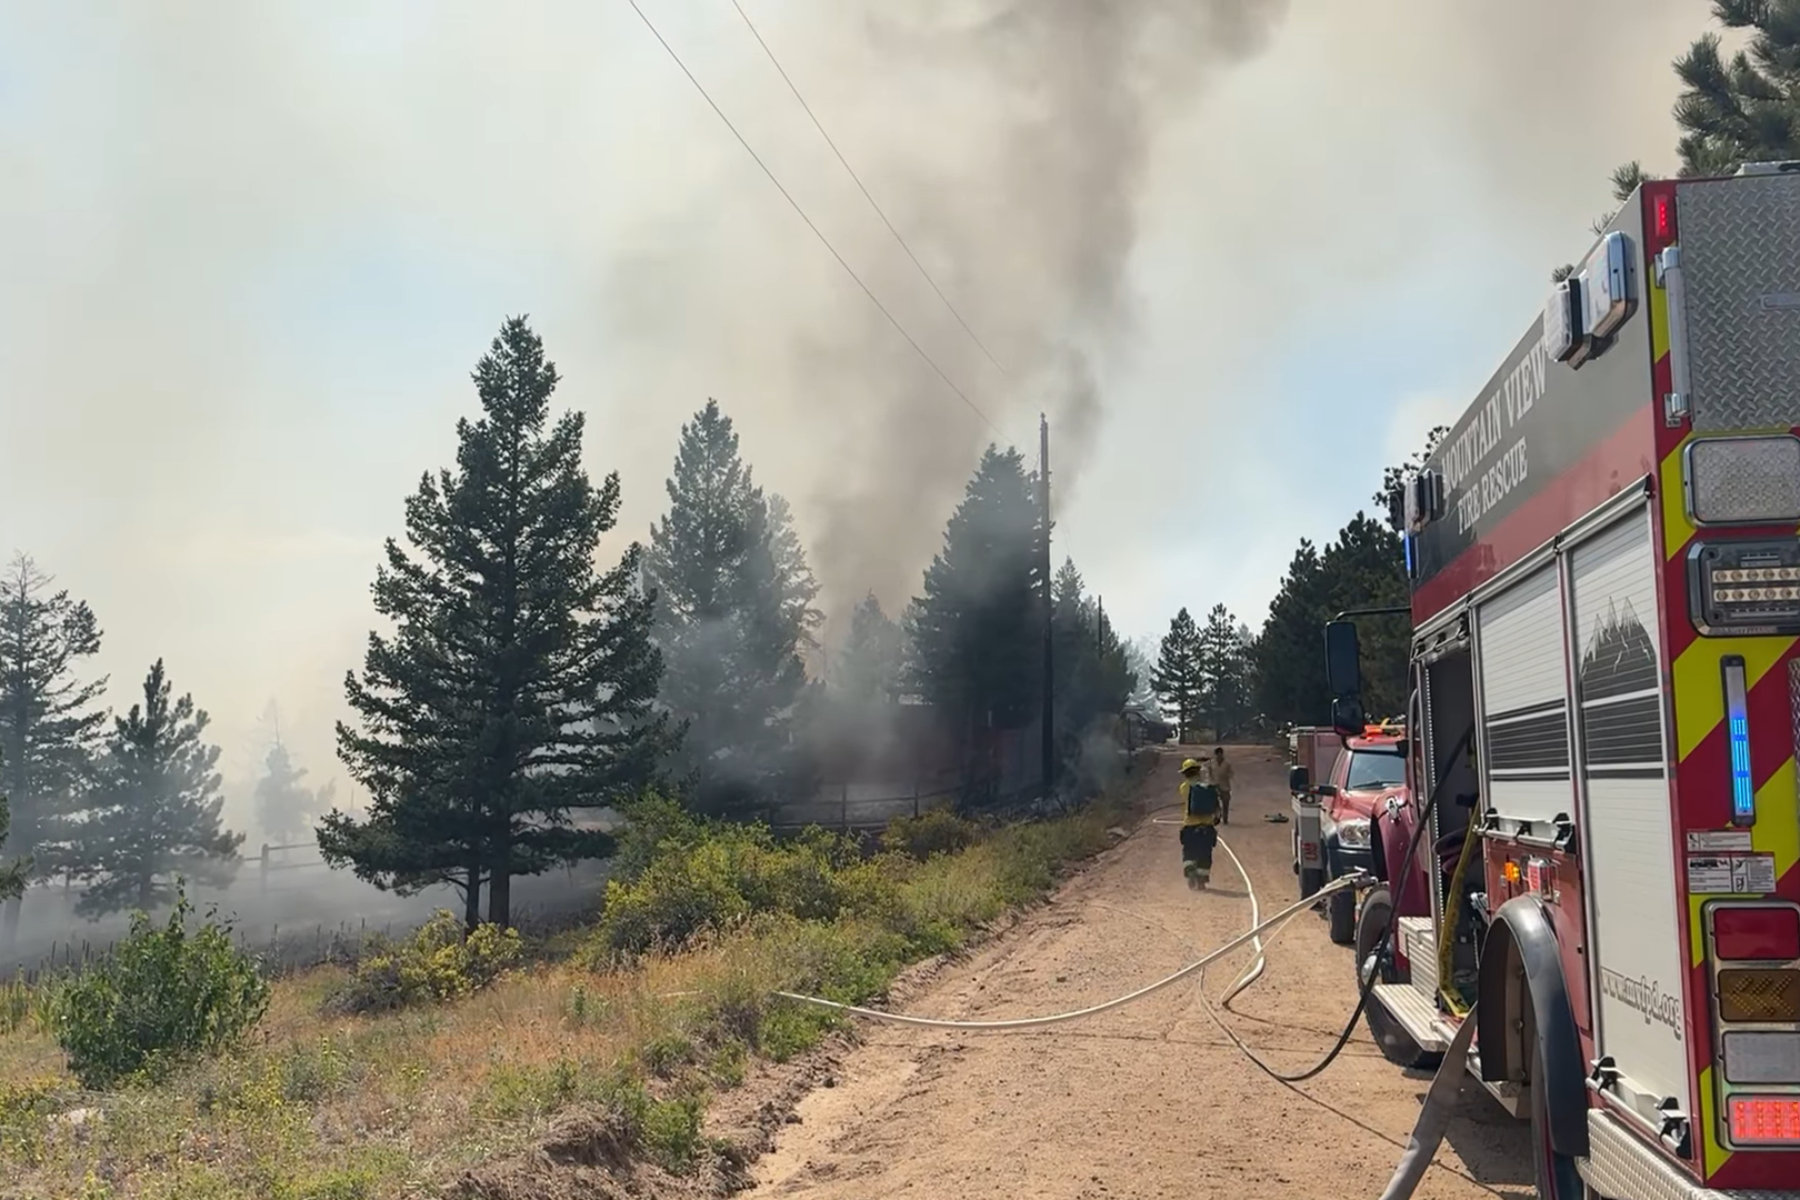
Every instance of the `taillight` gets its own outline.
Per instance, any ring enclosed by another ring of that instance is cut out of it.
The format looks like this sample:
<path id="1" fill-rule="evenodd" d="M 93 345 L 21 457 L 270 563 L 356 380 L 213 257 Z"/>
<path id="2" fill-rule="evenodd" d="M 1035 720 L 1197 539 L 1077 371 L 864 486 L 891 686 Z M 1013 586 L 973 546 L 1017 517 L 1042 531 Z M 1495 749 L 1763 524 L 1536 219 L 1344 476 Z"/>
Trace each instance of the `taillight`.
<path id="1" fill-rule="evenodd" d="M 1785 907 L 1722 907 L 1713 913 L 1714 954 L 1719 959 L 1729 961 L 1787 961 L 1800 959 L 1800 910 Z"/>
<path id="2" fill-rule="evenodd" d="M 1738 1145 L 1800 1145 L 1800 1098 L 1784 1096 L 1733 1096 L 1728 1103 L 1728 1120 L 1732 1143 Z"/>
<path id="3" fill-rule="evenodd" d="M 1780 969 L 1726 969 L 1719 971 L 1716 985 L 1720 1020 L 1729 1023 L 1764 1023 L 1800 1021 L 1800 971 Z"/>
<path id="4" fill-rule="evenodd" d="M 1800 906 L 1784 901 L 1710 900 L 1703 909 L 1711 976 L 1720 1124 L 1730 1146 L 1778 1148 L 1800 1151 L 1800 979 Z"/>

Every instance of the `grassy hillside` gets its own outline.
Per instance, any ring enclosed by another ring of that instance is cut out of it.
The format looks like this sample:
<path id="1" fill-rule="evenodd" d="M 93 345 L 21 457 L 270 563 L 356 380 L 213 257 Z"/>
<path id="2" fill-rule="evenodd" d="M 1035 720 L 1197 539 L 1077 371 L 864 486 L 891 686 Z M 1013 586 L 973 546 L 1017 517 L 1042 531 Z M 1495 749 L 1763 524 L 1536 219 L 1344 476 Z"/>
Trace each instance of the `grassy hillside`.
<path id="1" fill-rule="evenodd" d="M 756 1060 L 785 1060 L 814 1046 L 834 1024 L 829 1014 L 772 997 L 780 989 L 856 1002 L 878 997 L 906 964 L 960 946 L 1009 908 L 1045 895 L 1066 865 L 1104 848 L 1121 811 L 1106 804 L 1054 821 L 982 830 L 939 814 L 896 823 L 874 858 L 825 833 L 779 844 L 759 829 L 695 825 L 667 806 L 650 805 L 627 843 L 602 916 L 592 926 L 539 945 L 519 945 L 487 929 L 484 954 L 472 956 L 439 925 L 404 945 L 369 947 L 356 964 L 317 969 L 274 984 L 262 1019 L 222 1050 L 157 1059 L 102 1090 L 83 1089 L 65 1059 L 73 1008 L 57 987 L 0 991 L 0 1195 L 40 1197 L 266 1197 L 277 1200 L 507 1194 L 477 1167 L 555 1145 L 557 1124 L 579 1115 L 585 1147 L 573 1156 L 598 1169 L 687 1175 L 740 1157 L 701 1134 L 708 1101 L 741 1083 Z"/>

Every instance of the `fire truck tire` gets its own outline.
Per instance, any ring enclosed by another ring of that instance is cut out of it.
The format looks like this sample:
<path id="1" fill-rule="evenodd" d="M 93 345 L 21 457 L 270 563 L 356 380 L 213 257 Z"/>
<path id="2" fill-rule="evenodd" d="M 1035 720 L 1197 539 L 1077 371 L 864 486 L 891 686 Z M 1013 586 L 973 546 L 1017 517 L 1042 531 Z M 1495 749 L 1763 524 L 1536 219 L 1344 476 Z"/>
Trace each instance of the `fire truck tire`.
<path id="1" fill-rule="evenodd" d="M 1435 1069 L 1442 1056 L 1424 1051 L 1399 1022 L 1378 1003 L 1372 1000 L 1365 1006 L 1365 1021 L 1372 1037 L 1387 1060 L 1405 1069 Z M 1392 901 L 1386 886 L 1377 886 L 1366 895 L 1356 920 L 1355 949 L 1359 985 L 1362 980 L 1362 964 L 1381 950 L 1393 917 Z M 1409 972 L 1395 964 L 1390 957 L 1379 966 L 1379 983 L 1409 983 Z"/>
<path id="2" fill-rule="evenodd" d="M 1544 1039 L 1537 1037 L 1535 1015 L 1528 1005 L 1525 1034 L 1532 1049 L 1531 1130 L 1535 1182 L 1539 1200 L 1598 1200 L 1578 1174 L 1575 1158 L 1557 1152 L 1552 1144 L 1551 1123 L 1548 1097 L 1551 1089 L 1545 1085 L 1554 1069 L 1546 1059 Z"/>
<path id="3" fill-rule="evenodd" d="M 1506 902 L 1495 911 L 1482 950 L 1477 1014 L 1484 1077 L 1491 1081 L 1521 1078 L 1520 1066 L 1530 1070 L 1534 1145 L 1541 1141 L 1546 1163 L 1571 1163 L 1588 1154 L 1588 1099 L 1579 1038 L 1555 932 L 1543 904 L 1534 897 L 1520 896 Z M 1510 1011 L 1520 1014 L 1516 1041 L 1505 1015 Z M 1561 1190 L 1540 1194 L 1562 1198 Z"/>
<path id="4" fill-rule="evenodd" d="M 1347 889 L 1333 893 L 1329 898 L 1327 913 L 1329 925 L 1329 935 L 1332 942 L 1339 945 L 1351 945 L 1356 941 L 1357 919 L 1356 897 L 1353 890 Z"/>

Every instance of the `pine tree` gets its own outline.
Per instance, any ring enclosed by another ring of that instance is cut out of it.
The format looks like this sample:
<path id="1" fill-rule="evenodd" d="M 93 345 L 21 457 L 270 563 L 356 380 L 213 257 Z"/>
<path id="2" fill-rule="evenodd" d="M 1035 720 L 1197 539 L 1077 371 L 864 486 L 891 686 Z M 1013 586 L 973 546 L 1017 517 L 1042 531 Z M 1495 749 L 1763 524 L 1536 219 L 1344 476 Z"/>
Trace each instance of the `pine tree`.
<path id="1" fill-rule="evenodd" d="M 29 864 L 25 862 L 14 862 L 5 866 L 0 866 L 0 900 L 12 900 L 22 896 L 26 880 L 26 874 Z M 4 794 L 0 794 L 0 851 L 4 851 L 10 826 L 9 804 Z M 4 752 L 0 749 L 0 771 L 4 768 Z"/>
<path id="2" fill-rule="evenodd" d="M 871 593 L 858 603 L 852 614 L 850 633 L 839 659 L 837 680 L 847 699 L 863 703 L 897 703 L 902 685 L 901 678 L 904 661 L 903 634 L 899 624 L 886 615 L 876 597 Z"/>
<path id="3" fill-rule="evenodd" d="M 307 836 L 312 824 L 323 811 L 314 792 L 301 784 L 308 771 L 294 764 L 286 746 L 278 740 L 269 750 L 265 760 L 265 773 L 255 786 L 259 825 L 265 837 L 274 844 L 287 844 Z"/>
<path id="4" fill-rule="evenodd" d="M 377 611 L 397 624 L 393 635 L 370 634 L 362 678 L 348 674 L 345 692 L 361 726 L 337 725 L 339 756 L 372 799 L 366 820 L 333 810 L 318 828 L 319 845 L 328 862 L 351 865 L 360 879 L 404 893 L 447 881 L 463 892 L 466 922 L 475 924 L 484 882 L 490 922 L 510 924 L 511 880 L 564 863 L 611 853 L 612 838 L 572 827 L 571 810 L 607 806 L 634 794 L 652 779 L 671 742 L 666 720 L 651 712 L 662 665 L 649 637 L 654 598 L 637 587 L 641 551 L 634 545 L 609 572 L 594 566 L 599 539 L 615 525 L 621 494 L 616 472 L 595 488 L 582 465 L 583 414 L 572 410 L 551 421 L 550 399 L 559 378 L 538 337 L 522 317 L 508 319 L 473 373 L 483 416 L 458 422 L 457 469 L 425 476 L 406 506 L 407 549 L 391 538 L 373 590 Z"/>
<path id="5" fill-rule="evenodd" d="M 94 755 L 107 715 L 98 705 L 107 683 L 104 677 L 84 683 L 74 675 L 80 661 L 98 654 L 102 636 L 92 609 L 63 590 L 51 591 L 52 578 L 40 571 L 30 557 L 15 557 L 0 581 L 0 792 L 8 797 L 11 821 L 9 855 L 32 864 L 31 874 L 41 876 L 62 865 L 73 819 L 92 780 Z M 22 908 L 22 891 L 7 899 L 0 948 L 8 950 L 15 944 Z"/>
<path id="6" fill-rule="evenodd" d="M 1215 741 L 1238 733 L 1249 704 L 1245 646 L 1239 623 L 1222 604 L 1216 604 L 1209 612 L 1205 624 L 1198 633 L 1197 661 L 1204 712 L 1210 715 Z"/>
<path id="7" fill-rule="evenodd" d="M 1196 725 L 1203 697 L 1204 681 L 1201 670 L 1199 631 L 1189 611 L 1184 606 L 1171 621 L 1169 632 L 1162 639 L 1157 663 L 1152 674 L 1152 685 L 1166 713 L 1177 720 L 1178 740 L 1185 740 Z"/>
<path id="8" fill-rule="evenodd" d="M 150 668 L 143 685 L 143 700 L 115 721 L 98 768 L 98 784 L 87 812 L 76 827 L 69 863 L 73 875 L 85 883 L 76 910 L 92 918 L 127 909 L 147 910 L 175 899 L 180 879 L 223 888 L 233 879 L 243 835 L 223 829 L 218 747 L 202 740 L 210 718 L 185 694 L 175 701 L 161 659 Z"/>
<path id="9" fill-rule="evenodd" d="M 770 492 L 766 498 L 770 551 L 778 579 L 784 620 L 798 630 L 798 642 L 806 648 L 818 648 L 817 633 L 824 620 L 824 613 L 814 605 L 820 587 L 807 561 L 803 546 L 794 527 L 790 505 L 782 495 Z"/>
<path id="10" fill-rule="evenodd" d="M 986 729 L 1023 728 L 1035 718 L 1041 683 L 1042 635 L 1040 521 L 1033 480 L 1026 472 L 1019 452 L 988 447 L 945 531 L 943 546 L 925 573 L 922 595 L 911 601 L 903 621 L 908 642 L 910 684 L 942 713 L 966 752 L 972 752 Z"/>
<path id="11" fill-rule="evenodd" d="M 743 811 L 805 788 L 804 769 L 792 744 L 791 723 L 806 680 L 799 649 L 806 635 L 813 583 L 796 538 L 779 547 L 769 504 L 739 455 L 738 435 L 713 399 L 683 428 L 673 474 L 666 484 L 671 506 L 662 523 L 653 526 L 647 568 L 658 594 L 656 636 L 667 664 L 661 699 L 687 727 L 680 762 L 692 784 L 697 805 L 708 811 Z M 791 534 L 784 503 L 775 510 L 782 530 Z"/>
<path id="12" fill-rule="evenodd" d="M 1730 175 L 1744 162 L 1800 159 L 1800 0 L 1714 0 L 1713 18 L 1727 29 L 1750 31 L 1743 48 L 1726 60 L 1719 33 L 1702 34 L 1674 67 L 1684 87 L 1673 112 L 1683 133 L 1678 144 L 1682 176 Z"/>

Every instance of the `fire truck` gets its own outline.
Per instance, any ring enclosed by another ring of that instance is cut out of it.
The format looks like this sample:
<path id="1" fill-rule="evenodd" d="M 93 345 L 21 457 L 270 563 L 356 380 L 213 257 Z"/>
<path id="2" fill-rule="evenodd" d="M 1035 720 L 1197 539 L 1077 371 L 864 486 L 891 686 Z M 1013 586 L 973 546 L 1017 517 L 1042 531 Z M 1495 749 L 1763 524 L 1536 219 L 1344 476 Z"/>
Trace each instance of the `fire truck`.
<path id="1" fill-rule="evenodd" d="M 1800 1195 L 1800 815 L 1795 762 L 1800 725 L 1800 163 L 1748 164 L 1731 177 L 1646 182 L 1621 209 L 1397 500 L 1394 515 L 1404 534 L 1413 631 L 1406 792 L 1376 814 L 1375 886 L 1362 900 L 1355 939 L 1369 1029 L 1390 1060 L 1418 1067 L 1445 1053 L 1464 1021 L 1475 1022 L 1468 1068 L 1512 1114 L 1532 1121 L 1539 1196 L 1625 1200 Z M 1340 619 L 1325 629 L 1334 726 L 1348 737 L 1363 730 L 1356 625 Z"/>

